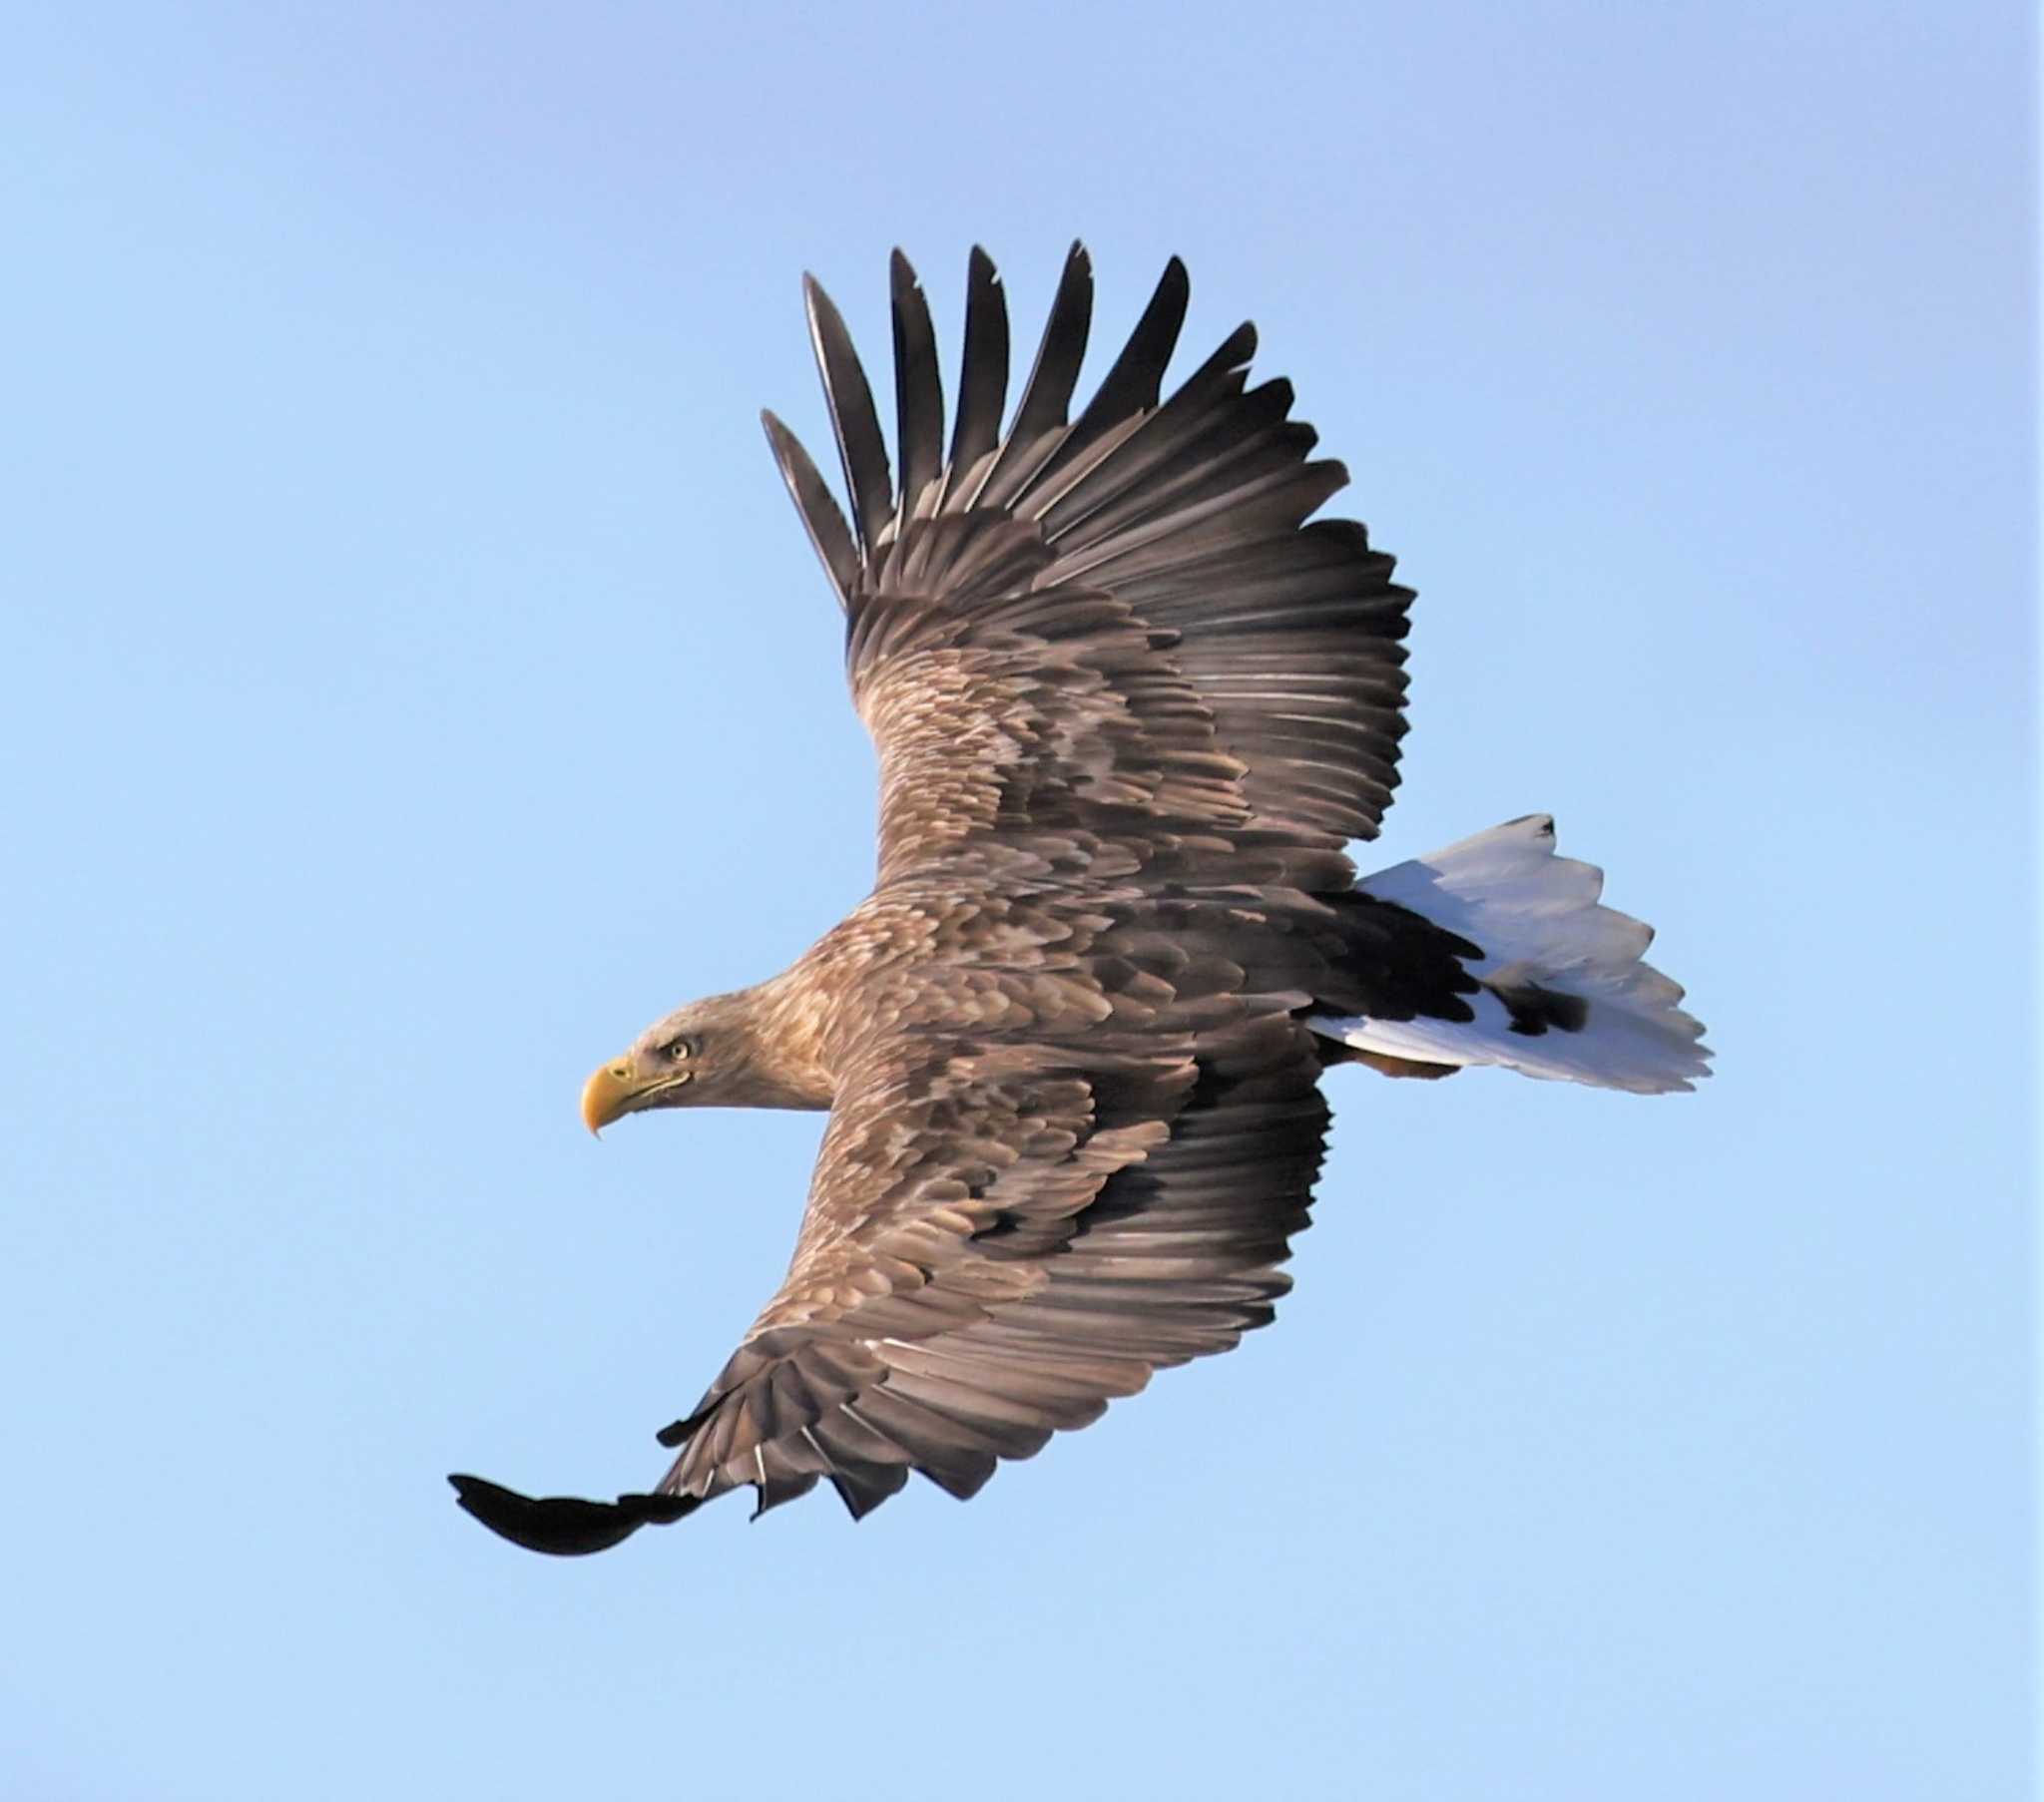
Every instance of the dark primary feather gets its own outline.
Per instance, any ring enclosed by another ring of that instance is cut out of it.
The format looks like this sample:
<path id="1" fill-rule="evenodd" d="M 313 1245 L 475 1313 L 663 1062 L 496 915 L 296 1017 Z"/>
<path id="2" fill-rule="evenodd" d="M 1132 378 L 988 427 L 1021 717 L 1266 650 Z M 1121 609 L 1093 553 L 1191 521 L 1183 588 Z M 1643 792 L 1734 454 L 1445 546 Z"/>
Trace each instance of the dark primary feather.
<path id="1" fill-rule="evenodd" d="M 941 477 L 943 466 L 944 405 L 934 332 L 925 296 L 905 256 L 897 248 L 890 263 L 896 384 L 898 457 L 901 475 L 900 510 L 903 519 L 917 509 L 929 487 Z"/>
<path id="2" fill-rule="evenodd" d="M 771 411 L 763 411 L 762 418 L 771 449 L 813 545 L 837 591 L 841 605 L 847 606 L 861 566 L 858 550 L 840 510 L 803 446 Z"/>
<path id="3" fill-rule="evenodd" d="M 969 261 L 966 323 L 961 357 L 960 400 L 954 430 L 948 482 L 950 495 L 958 496 L 974 467 L 998 445 L 1007 386 L 1010 341 L 1005 298 L 996 268 L 984 250 L 975 246 Z"/>
<path id="4" fill-rule="evenodd" d="M 1015 417 L 999 455 L 974 504 L 987 509 L 1004 507 L 1041 466 L 1055 444 L 1052 435 L 1065 425 L 1089 338 L 1093 290 L 1091 263 L 1083 245 L 1075 242 L 1068 254 L 1034 363 L 1018 400 Z"/>
<path id="5" fill-rule="evenodd" d="M 881 529 L 892 510 L 892 477 L 869 386 L 838 311 L 813 278 L 805 278 L 804 288 L 814 349 L 850 494 L 852 525 L 858 542 L 868 555 L 878 546 Z"/>

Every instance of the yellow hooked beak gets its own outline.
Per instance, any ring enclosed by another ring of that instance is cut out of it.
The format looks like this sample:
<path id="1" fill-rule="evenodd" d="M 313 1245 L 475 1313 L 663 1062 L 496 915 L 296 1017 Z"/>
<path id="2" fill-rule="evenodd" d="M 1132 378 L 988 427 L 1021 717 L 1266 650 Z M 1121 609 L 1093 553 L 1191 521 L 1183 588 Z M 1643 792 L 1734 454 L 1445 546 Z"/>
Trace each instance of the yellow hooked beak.
<path id="1" fill-rule="evenodd" d="M 584 1088 L 581 1103 L 582 1120 L 593 1134 L 623 1116 L 644 1105 L 651 1092 L 663 1086 L 658 1078 L 641 1072 L 629 1057 L 605 1065 L 592 1074 Z"/>

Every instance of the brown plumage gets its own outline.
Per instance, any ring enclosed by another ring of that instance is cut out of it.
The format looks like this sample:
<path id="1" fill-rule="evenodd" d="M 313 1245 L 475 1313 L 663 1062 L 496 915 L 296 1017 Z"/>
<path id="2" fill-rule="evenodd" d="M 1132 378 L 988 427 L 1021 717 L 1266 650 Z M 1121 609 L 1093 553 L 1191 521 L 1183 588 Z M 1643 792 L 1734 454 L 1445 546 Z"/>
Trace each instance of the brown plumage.
<path id="1" fill-rule="evenodd" d="M 766 1509 L 829 1480 L 856 1516 L 920 1473 L 960 1498 L 1168 1366 L 1229 1347 L 1271 1317 L 1291 1235 L 1304 1226 L 1328 1119 L 1318 1082 L 1325 1065 L 1355 1059 L 1392 1075 L 1440 1075 L 1467 1059 L 1343 1041 L 1345 1029 L 1478 1031 L 1485 947 L 1358 887 L 1343 842 L 1373 836 L 1396 781 L 1408 591 L 1356 523 L 1306 520 L 1346 479 L 1290 414 L 1289 385 L 1246 382 L 1256 334 L 1247 324 L 1160 403 L 1189 288 L 1176 259 L 1090 404 L 1069 417 L 1092 308 L 1090 264 L 1075 245 L 1010 429 L 1001 434 L 1009 335 L 1000 283 L 983 251 L 972 255 L 959 405 L 950 446 L 928 307 L 904 258 L 893 258 L 898 484 L 865 377 L 834 307 L 811 281 L 807 307 L 851 507 L 844 515 L 798 442 L 768 414 L 768 439 L 844 610 L 850 688 L 880 754 L 879 872 L 874 894 L 779 978 L 677 1011 L 591 1080 L 584 1108 L 592 1126 L 638 1110 L 700 1104 L 828 1108 L 829 1118 L 789 1275 L 694 1411 L 661 1434 L 675 1460 L 652 1492 L 607 1503 L 527 1499 L 475 1478 L 454 1478 L 463 1506 L 504 1536 L 549 1553 L 591 1552 L 748 1484 Z"/>

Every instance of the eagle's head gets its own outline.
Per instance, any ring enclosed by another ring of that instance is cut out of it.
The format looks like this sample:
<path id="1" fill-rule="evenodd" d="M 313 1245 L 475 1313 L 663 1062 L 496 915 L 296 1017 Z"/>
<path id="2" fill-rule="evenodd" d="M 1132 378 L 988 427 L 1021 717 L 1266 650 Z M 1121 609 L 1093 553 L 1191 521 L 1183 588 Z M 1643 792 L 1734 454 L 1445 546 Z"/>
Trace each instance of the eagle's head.
<path id="1" fill-rule="evenodd" d="M 720 996 L 686 1005 L 645 1030 L 623 1055 L 602 1065 L 590 1076 L 582 1095 L 582 1118 L 593 1133 L 629 1113 L 696 1105 L 730 1105 L 730 1096 L 721 1094 L 749 1061 L 745 1053 L 750 1036 L 729 1005 L 737 998 Z"/>
<path id="2" fill-rule="evenodd" d="M 810 1094 L 806 1085 L 790 1083 L 761 990 L 748 990 L 692 1002 L 647 1028 L 623 1055 L 597 1068 L 584 1087 L 581 1116 L 593 1133 L 630 1113 L 690 1106 L 812 1108 L 828 1106 L 828 1094 Z"/>

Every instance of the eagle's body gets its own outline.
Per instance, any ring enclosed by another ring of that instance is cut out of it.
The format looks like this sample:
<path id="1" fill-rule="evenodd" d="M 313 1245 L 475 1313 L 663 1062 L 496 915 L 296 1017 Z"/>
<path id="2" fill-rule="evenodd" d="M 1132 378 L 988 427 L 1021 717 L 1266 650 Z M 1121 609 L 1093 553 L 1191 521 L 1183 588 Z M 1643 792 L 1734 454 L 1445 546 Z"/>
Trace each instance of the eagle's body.
<path id="1" fill-rule="evenodd" d="M 866 385 L 834 309 L 811 284 L 810 318 L 853 506 L 847 525 L 800 446 L 769 416 L 768 435 L 846 613 L 848 677 L 880 755 L 880 868 L 874 893 L 780 977 L 677 1011 L 590 1080 L 587 1120 L 685 1103 L 830 1110 L 790 1274 L 697 1409 L 661 1436 L 679 1455 L 655 1492 L 609 1503 L 529 1500 L 471 1477 L 455 1479 L 463 1504 L 500 1533 L 543 1551 L 590 1552 L 746 1484 L 769 1507 L 828 1479 L 859 1514 L 921 1472 L 957 1495 L 1143 1385 L 1154 1369 L 1223 1349 L 1271 1316 L 1291 1234 L 1304 1226 L 1328 1120 L 1318 1081 L 1328 1064 L 1358 1060 L 1388 1075 L 1439 1076 L 1476 1062 L 1639 1091 L 1684 1088 L 1705 1066 L 1677 987 L 1639 961 L 1648 929 L 1596 905 L 1598 873 L 1552 856 L 1551 823 L 1522 820 L 1358 884 L 1344 842 L 1373 835 L 1396 779 L 1407 591 L 1355 524 L 1304 521 L 1346 477 L 1314 461 L 1283 382 L 1247 390 L 1248 326 L 1160 406 L 1187 288 L 1176 262 L 1092 404 L 1067 423 L 1090 311 L 1090 272 L 1075 248 L 1030 382 L 1004 435 L 1007 319 L 990 263 L 975 253 L 957 424 L 947 460 L 932 335 L 919 287 L 898 255 L 894 283 L 900 483 L 895 485 Z"/>

